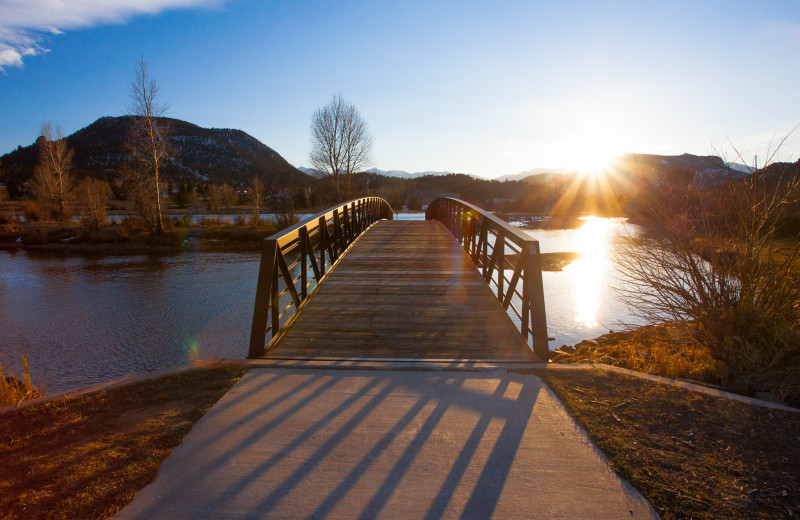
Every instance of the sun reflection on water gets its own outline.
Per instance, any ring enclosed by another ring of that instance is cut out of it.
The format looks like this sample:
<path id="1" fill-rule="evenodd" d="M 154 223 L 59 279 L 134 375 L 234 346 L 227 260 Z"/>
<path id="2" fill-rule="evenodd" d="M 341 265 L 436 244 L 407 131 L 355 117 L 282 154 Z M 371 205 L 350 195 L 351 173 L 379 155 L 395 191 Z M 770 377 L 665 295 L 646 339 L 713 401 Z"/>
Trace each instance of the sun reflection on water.
<path id="1" fill-rule="evenodd" d="M 601 325 L 598 319 L 598 313 L 600 306 L 601 295 L 605 289 L 609 261 L 608 257 L 610 220 L 596 217 L 587 217 L 582 227 L 578 229 L 575 235 L 574 251 L 581 253 L 580 259 L 565 267 L 565 271 L 571 271 L 574 282 L 576 300 L 575 309 L 575 320 L 582 325 L 592 328 Z"/>

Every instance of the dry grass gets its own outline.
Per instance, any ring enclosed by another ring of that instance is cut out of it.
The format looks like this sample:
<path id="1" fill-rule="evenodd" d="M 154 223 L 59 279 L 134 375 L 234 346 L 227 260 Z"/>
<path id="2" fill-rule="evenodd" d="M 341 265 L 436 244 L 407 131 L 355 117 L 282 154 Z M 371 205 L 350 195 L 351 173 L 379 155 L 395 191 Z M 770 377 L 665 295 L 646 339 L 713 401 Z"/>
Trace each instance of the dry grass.
<path id="1" fill-rule="evenodd" d="M 100 393 L 64 399 L 0 415 L 0 513 L 2 519 L 38 518 L 43 519 L 99 519 L 111 517 L 132 500 L 136 492 L 154 479 L 160 465 L 190 429 L 245 372 L 243 366 L 196 370 L 124 386 Z"/>
<path id="2" fill-rule="evenodd" d="M 42 386 L 41 379 L 35 385 L 31 378 L 27 357 L 21 351 L 19 352 L 22 368 L 21 373 L 13 374 L 7 359 L 0 354 L 0 406 L 16 404 L 43 396 L 46 391 L 46 386 Z"/>
<path id="3" fill-rule="evenodd" d="M 767 367 L 762 371 L 735 378 L 731 378 L 724 363 L 714 357 L 711 350 L 698 341 L 692 331 L 682 324 L 667 323 L 658 325 L 641 327 L 630 331 L 612 333 L 579 343 L 573 347 L 563 346 L 551 352 L 551 361 L 558 363 L 601 363 L 673 378 L 690 380 L 715 385 L 726 385 L 728 389 L 746 395 L 775 398 L 794 406 L 800 406 L 800 359 L 775 367 Z"/>
<path id="4" fill-rule="evenodd" d="M 800 512 L 800 413 L 770 409 L 706 395 L 625 375 L 590 368 L 566 370 L 556 368 L 536 372 L 544 378 L 607 456 L 615 470 L 638 489 L 665 519 L 684 518 L 705 519 L 727 518 L 798 518 Z"/>
<path id="5" fill-rule="evenodd" d="M 672 324 L 663 324 L 655 326 L 645 326 L 629 331 L 610 333 L 591 340 L 584 341 L 572 347 L 564 346 L 551 352 L 551 359 L 557 363 L 602 363 L 627 368 L 641 372 L 658 374 L 666 377 L 681 378 L 718 383 L 717 375 L 722 368 L 721 363 L 713 359 L 709 350 L 695 340 L 691 334 L 682 327 Z"/>

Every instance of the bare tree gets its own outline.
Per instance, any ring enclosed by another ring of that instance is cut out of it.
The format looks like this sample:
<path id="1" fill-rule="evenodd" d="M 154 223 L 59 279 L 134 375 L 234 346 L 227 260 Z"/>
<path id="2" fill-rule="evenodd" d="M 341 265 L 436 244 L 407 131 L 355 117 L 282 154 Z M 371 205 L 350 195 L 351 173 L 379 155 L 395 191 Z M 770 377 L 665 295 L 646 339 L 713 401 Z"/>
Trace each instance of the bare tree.
<path id="1" fill-rule="evenodd" d="M 46 121 L 42 126 L 40 139 L 38 140 L 39 150 L 39 162 L 35 168 L 31 187 L 35 199 L 44 206 L 49 207 L 60 221 L 67 217 L 66 204 L 74 187 L 70 173 L 73 166 L 73 152 L 68 146 L 58 125 L 54 133 L 51 123 Z"/>
<path id="2" fill-rule="evenodd" d="M 338 203 L 350 197 L 350 176 L 369 165 L 372 140 L 367 128 L 367 124 L 354 105 L 345 101 L 341 94 L 336 94 L 328 104 L 313 113 L 311 126 L 312 140 L 310 157 L 313 167 L 324 174 L 332 177 Z"/>
<path id="3" fill-rule="evenodd" d="M 148 226 L 157 233 L 163 233 L 163 224 L 159 185 L 162 166 L 170 154 L 167 139 L 169 132 L 168 124 L 161 117 L 167 112 L 168 106 L 159 100 L 159 89 L 155 80 L 148 71 L 148 64 L 142 57 L 135 66 L 134 78 L 130 85 L 128 110 L 134 118 L 128 141 L 130 152 L 139 165 L 139 181 L 141 185 L 135 192 L 138 199 L 134 203 Z"/>
<path id="4" fill-rule="evenodd" d="M 207 209 L 210 211 L 216 211 L 220 208 L 217 208 L 221 198 L 221 193 L 220 186 L 213 184 L 209 184 L 207 190 L 207 194 L 206 198 L 207 202 Z"/>
<path id="5" fill-rule="evenodd" d="M 263 202 L 266 195 L 266 186 L 256 173 L 253 177 L 250 184 L 251 198 L 254 205 L 253 213 L 256 220 L 258 220 L 261 212 Z"/>
<path id="6" fill-rule="evenodd" d="M 227 183 L 223 183 L 219 188 L 219 192 L 220 200 L 227 210 L 230 210 L 231 206 L 235 205 L 238 199 L 238 195 L 235 189 Z"/>

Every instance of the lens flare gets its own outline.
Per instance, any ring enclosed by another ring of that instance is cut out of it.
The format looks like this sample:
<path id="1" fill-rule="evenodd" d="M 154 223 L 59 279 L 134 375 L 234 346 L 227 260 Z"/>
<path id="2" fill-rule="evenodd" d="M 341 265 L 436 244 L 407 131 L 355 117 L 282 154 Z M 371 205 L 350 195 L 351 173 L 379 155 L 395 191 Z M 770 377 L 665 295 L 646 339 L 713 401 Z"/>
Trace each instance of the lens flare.
<path id="1" fill-rule="evenodd" d="M 184 348 L 186 355 L 188 361 L 192 362 L 198 360 L 200 356 L 200 347 L 198 343 L 193 337 L 187 340 Z"/>

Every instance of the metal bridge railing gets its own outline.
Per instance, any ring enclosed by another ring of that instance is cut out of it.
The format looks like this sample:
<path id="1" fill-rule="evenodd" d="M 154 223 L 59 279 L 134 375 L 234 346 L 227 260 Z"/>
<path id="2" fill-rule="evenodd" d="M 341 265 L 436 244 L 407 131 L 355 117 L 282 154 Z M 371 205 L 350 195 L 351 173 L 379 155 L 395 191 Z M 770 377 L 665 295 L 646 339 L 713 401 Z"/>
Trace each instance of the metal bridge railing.
<path id="1" fill-rule="evenodd" d="M 333 266 L 358 236 L 376 222 L 383 219 L 393 220 L 392 209 L 384 199 L 376 197 L 367 197 L 350 201 L 329 209 L 265 239 L 263 245 L 256 294 L 248 358 L 256 358 L 262 356 L 296 314 L 299 307 L 322 281 Z M 267 343 L 268 332 L 272 336 Z"/>
<path id="2" fill-rule="evenodd" d="M 481 272 L 485 280 L 489 283 L 503 307 L 507 310 L 522 336 L 537 357 L 547 362 L 549 353 L 539 245 L 538 241 L 522 233 L 504 221 L 473 205 L 457 199 L 439 197 L 430 204 L 426 212 L 426 220 L 434 219 L 442 222 L 461 245 Z"/>

